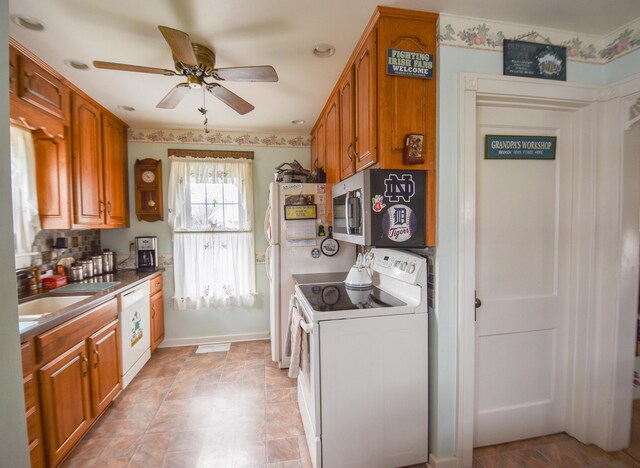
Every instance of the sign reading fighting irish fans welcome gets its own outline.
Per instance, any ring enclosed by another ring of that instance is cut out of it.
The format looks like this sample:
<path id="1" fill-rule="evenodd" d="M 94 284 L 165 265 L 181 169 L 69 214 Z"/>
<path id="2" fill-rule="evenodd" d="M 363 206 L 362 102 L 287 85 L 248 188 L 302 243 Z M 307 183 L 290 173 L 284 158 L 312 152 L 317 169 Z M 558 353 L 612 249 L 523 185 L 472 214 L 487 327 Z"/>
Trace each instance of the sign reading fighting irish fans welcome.
<path id="1" fill-rule="evenodd" d="M 433 54 L 395 49 L 387 49 L 387 75 L 397 75 L 410 77 L 427 78 L 433 78 Z"/>

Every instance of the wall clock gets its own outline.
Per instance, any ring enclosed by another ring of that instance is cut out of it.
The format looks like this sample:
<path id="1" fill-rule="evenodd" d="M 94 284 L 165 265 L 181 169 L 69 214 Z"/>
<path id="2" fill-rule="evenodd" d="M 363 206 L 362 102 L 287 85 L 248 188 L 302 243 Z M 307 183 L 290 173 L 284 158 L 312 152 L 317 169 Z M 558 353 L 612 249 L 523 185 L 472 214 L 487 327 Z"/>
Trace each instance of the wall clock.
<path id="1" fill-rule="evenodd" d="M 135 200 L 136 215 L 138 220 L 151 222 L 156 221 L 163 220 L 162 178 L 161 161 L 149 158 L 145 159 L 137 159 L 134 166 Z"/>

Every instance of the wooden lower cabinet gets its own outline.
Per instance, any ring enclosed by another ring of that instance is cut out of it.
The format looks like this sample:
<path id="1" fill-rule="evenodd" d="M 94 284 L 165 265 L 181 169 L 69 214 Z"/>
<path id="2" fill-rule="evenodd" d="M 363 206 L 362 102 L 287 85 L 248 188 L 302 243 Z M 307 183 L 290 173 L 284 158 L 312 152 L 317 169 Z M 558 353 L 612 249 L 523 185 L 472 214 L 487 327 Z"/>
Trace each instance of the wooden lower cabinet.
<path id="1" fill-rule="evenodd" d="M 89 361 L 91 373 L 92 406 L 94 416 L 102 413 L 121 389 L 120 339 L 118 331 L 119 323 L 117 319 L 88 338 L 89 354 Z"/>
<path id="2" fill-rule="evenodd" d="M 78 441 L 104 411 L 121 389 L 120 334 L 117 300 L 112 299 L 49 330 L 22 343 L 22 353 L 27 425 L 32 467 L 54 467 L 59 465 Z"/>
<path id="3" fill-rule="evenodd" d="M 40 397 L 42 405 L 47 456 L 50 466 L 56 466 L 90 426 L 92 421 L 89 364 L 86 342 L 83 340 L 41 368 L 38 373 L 41 387 Z"/>
<path id="4" fill-rule="evenodd" d="M 151 296 L 151 352 L 153 352 L 164 339 L 164 304 L 163 291 L 161 290 Z"/>

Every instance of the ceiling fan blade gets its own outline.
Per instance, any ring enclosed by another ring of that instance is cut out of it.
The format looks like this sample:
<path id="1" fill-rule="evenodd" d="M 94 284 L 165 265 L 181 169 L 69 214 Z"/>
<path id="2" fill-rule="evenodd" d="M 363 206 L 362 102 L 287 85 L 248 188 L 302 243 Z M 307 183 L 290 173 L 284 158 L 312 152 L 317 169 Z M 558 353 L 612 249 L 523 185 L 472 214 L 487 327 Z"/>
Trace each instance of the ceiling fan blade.
<path id="1" fill-rule="evenodd" d="M 176 107 L 191 89 L 187 83 L 180 83 L 175 87 L 157 104 L 156 108 L 172 109 Z"/>
<path id="2" fill-rule="evenodd" d="M 226 81 L 247 82 L 278 82 L 278 76 L 275 70 L 272 66 L 267 65 L 265 66 L 234 67 L 215 69 L 213 76 L 218 79 Z"/>
<path id="3" fill-rule="evenodd" d="M 111 62 L 99 61 L 93 61 L 94 67 L 101 69 L 105 69 L 136 72 L 155 74 L 171 76 L 177 75 L 174 71 L 166 69 L 125 64 Z"/>
<path id="4" fill-rule="evenodd" d="M 207 84 L 207 90 L 212 94 L 239 113 L 239 114 L 243 115 L 253 110 L 254 106 L 226 88 L 216 83 Z"/>
<path id="5" fill-rule="evenodd" d="M 198 65 L 196 57 L 188 34 L 178 30 L 164 26 L 157 26 L 177 59 L 184 64 L 194 66 Z"/>

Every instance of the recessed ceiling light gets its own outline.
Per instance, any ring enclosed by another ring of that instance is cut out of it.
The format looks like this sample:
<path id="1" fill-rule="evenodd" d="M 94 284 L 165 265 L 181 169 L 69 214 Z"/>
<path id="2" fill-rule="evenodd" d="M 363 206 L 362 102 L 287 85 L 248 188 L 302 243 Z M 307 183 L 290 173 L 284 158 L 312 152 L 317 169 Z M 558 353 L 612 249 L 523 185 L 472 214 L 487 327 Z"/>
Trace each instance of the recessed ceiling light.
<path id="1" fill-rule="evenodd" d="M 302 125 L 307 122 L 306 121 L 301 119 L 296 119 L 298 120 L 292 120 L 291 123 L 295 125 Z"/>
<path id="2" fill-rule="evenodd" d="M 34 17 L 25 15 L 15 14 L 10 16 L 14 23 L 20 26 L 33 31 L 41 31 L 45 29 L 44 24 L 38 19 Z"/>
<path id="3" fill-rule="evenodd" d="M 319 44 L 315 46 L 313 50 L 313 54 L 317 57 L 322 58 L 326 58 L 330 57 L 335 53 L 335 49 L 332 45 L 328 44 Z"/>
<path id="4" fill-rule="evenodd" d="M 63 60 L 66 65 L 72 68 L 79 70 L 87 70 L 90 68 L 89 65 L 81 61 L 77 60 L 69 59 Z"/>
<path id="5" fill-rule="evenodd" d="M 117 107 L 122 110 L 129 111 L 135 111 L 135 108 L 130 106 L 124 105 L 118 105 Z"/>

